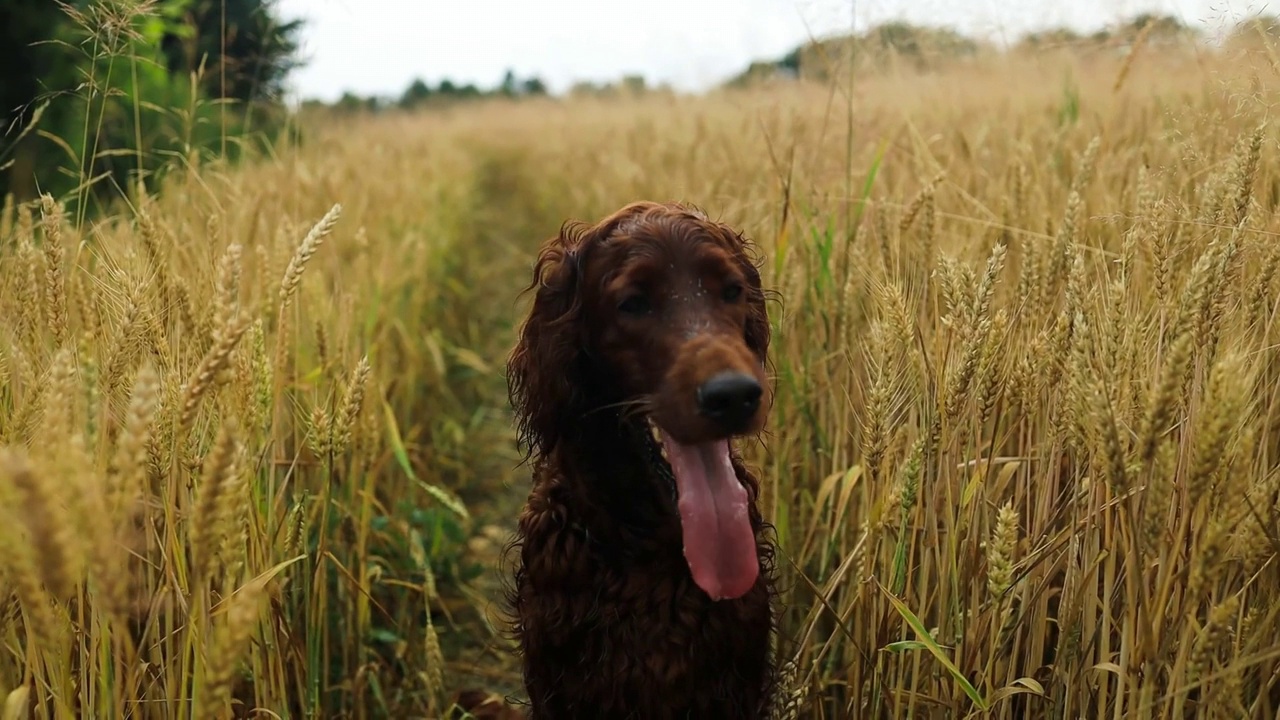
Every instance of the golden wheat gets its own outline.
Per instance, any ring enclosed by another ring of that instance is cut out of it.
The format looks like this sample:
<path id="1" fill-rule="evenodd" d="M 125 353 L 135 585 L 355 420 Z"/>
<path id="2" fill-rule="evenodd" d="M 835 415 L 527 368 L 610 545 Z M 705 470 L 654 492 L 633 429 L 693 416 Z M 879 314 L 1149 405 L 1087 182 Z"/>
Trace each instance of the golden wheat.
<path id="1" fill-rule="evenodd" d="M 212 450 L 206 459 L 196 501 L 190 515 L 190 531 L 193 577 L 203 580 L 207 577 L 219 555 L 220 544 L 219 539 L 224 538 L 229 524 L 236 519 L 227 512 L 237 504 L 227 499 L 238 491 L 236 480 L 240 471 L 237 467 L 239 450 L 235 428 L 229 420 L 220 430 Z"/>
<path id="2" fill-rule="evenodd" d="M 1140 55 L 985 58 L 960 67 L 855 77 L 853 135 L 833 130 L 830 87 L 804 81 L 693 98 L 672 96 L 481 103 L 451 112 L 307 119 L 307 141 L 237 167 L 197 162 L 88 225 L 67 198 L 5 199 L 0 226 L 0 366 L 0 486 L 7 500 L 2 571 L 15 596 L 0 619 L 0 687 L 13 689 L 5 713 L 154 718 L 264 714 L 366 718 L 435 716 L 455 688 L 486 683 L 520 695 L 517 664 L 484 613 L 507 566 L 471 553 L 466 538 L 487 524 L 510 530 L 525 488 L 500 369 L 521 309 L 518 293 L 538 245 L 567 218 L 598 217 L 637 197 L 681 197 L 713 209 L 762 245 L 771 304 L 776 392 L 768 441 L 745 448 L 765 479 L 764 510 L 783 548 L 780 644 L 786 717 L 1274 717 L 1277 682 L 1276 453 L 1280 350 L 1274 348 L 1276 133 L 1265 120 L 1275 94 L 1269 63 L 1168 51 L 1146 29 Z"/>
<path id="3" fill-rule="evenodd" d="M 224 717 L 224 711 L 233 690 L 238 661 L 256 629 L 261 610 L 260 605 L 266 591 L 266 583 L 262 580 L 255 580 L 238 589 L 227 601 L 222 620 L 209 647 L 198 712 L 194 716 L 207 718 Z"/>

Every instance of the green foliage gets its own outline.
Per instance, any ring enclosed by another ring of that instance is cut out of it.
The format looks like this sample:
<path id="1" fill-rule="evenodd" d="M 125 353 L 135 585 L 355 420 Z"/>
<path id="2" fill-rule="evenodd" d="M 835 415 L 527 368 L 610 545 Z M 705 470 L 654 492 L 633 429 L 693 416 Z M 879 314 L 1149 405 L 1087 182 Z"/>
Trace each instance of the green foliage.
<path id="1" fill-rule="evenodd" d="M 1078 123 L 1080 114 L 1080 100 L 1079 89 L 1073 78 L 1069 75 L 1064 79 L 1062 99 L 1058 115 L 1059 127 L 1071 126 Z"/>
<path id="2" fill-rule="evenodd" d="M 0 5 L 0 26 L 4 41 L 0 43 L 0 67 L 5 68 L 5 80 L 0 85 L 0 117 L 9 133 L 15 132 L 14 126 L 30 121 L 32 113 L 31 101 L 38 95 L 57 65 L 58 49 L 47 43 L 37 42 L 50 39 L 46 29 L 58 24 L 61 13 L 56 4 L 47 0 L 8 0 Z"/>
<path id="3" fill-rule="evenodd" d="M 778 59 L 754 61 L 744 70 L 725 83 L 727 87 L 740 88 L 762 80 L 800 77 L 821 82 L 829 81 L 849 67 L 864 71 L 878 71 L 897 66 L 920 71 L 936 70 L 946 64 L 993 53 L 995 48 L 951 29 L 916 25 L 903 21 L 890 21 L 870 28 L 861 33 L 824 38 L 805 43 Z M 1108 29 L 1101 29 L 1087 36 L 1068 28 L 1054 28 L 1026 34 L 1015 42 L 1014 49 L 1025 52 L 1056 48 L 1071 48 L 1079 51 L 1096 52 L 1131 44 L 1145 31 L 1144 43 L 1164 47 L 1191 46 L 1201 39 L 1201 33 L 1172 16 L 1140 13 Z"/>
<path id="4" fill-rule="evenodd" d="M 850 66 L 862 69 L 881 70 L 899 64 L 919 70 L 934 69 L 940 65 L 975 56 L 992 49 L 985 44 L 967 37 L 951 29 L 922 27 L 901 20 L 875 26 L 862 33 L 825 38 L 801 45 L 777 60 L 757 61 L 726 83 L 727 87 L 741 87 L 757 81 L 774 77 L 801 77 L 822 82 L 828 81 Z"/>
<path id="5" fill-rule="evenodd" d="M 215 157 L 235 160 L 280 129 L 283 111 L 272 99 L 295 60 L 297 23 L 276 24 L 264 0 L 226 0 L 228 38 L 225 55 L 221 53 L 223 0 L 153 0 L 146 2 L 91 0 L 61 4 L 40 0 L 18 0 L 17 6 L 0 10 L 5 66 L 19 68 L 0 94 L 9 133 L 0 143 L 0 169 L 6 170 L 1 190 L 23 200 L 44 192 L 65 200 L 76 217 L 101 210 L 139 181 L 150 182 L 167 171 Z M 193 66 L 184 61 L 199 57 Z"/>
<path id="6" fill-rule="evenodd" d="M 163 38 L 162 47 L 169 71 L 173 73 L 190 74 L 204 69 L 201 88 L 208 97 L 232 98 L 242 101 L 273 100 L 282 95 L 286 76 L 297 67 L 298 33 L 303 26 L 300 20 L 281 22 L 273 0 L 182 0 L 184 26 L 195 32 L 170 32 Z"/>
<path id="7" fill-rule="evenodd" d="M 402 106 L 409 107 L 425 101 L 431 97 L 433 92 L 429 85 L 420 79 L 415 79 L 405 91 L 400 101 Z"/>
<path id="8" fill-rule="evenodd" d="M 525 80 L 521 85 L 523 93 L 527 95 L 543 95 L 547 94 L 548 88 L 540 78 L 534 77 Z"/>
<path id="9" fill-rule="evenodd" d="M 460 84 L 448 78 L 443 79 L 434 87 L 421 78 L 415 78 L 398 98 L 364 97 L 352 92 L 345 92 L 330 108 L 341 113 L 364 112 L 376 112 L 392 108 L 409 109 L 446 106 L 465 101 L 497 97 L 513 99 L 548 95 L 548 89 L 543 80 L 535 76 L 523 79 L 519 78 L 513 70 L 508 69 L 501 80 L 495 87 L 488 89 L 482 88 L 472 83 Z M 314 102 L 306 103 L 309 108 L 323 107 L 324 103 Z"/>
<path id="10" fill-rule="evenodd" d="M 1076 49 L 1097 51 L 1112 47 L 1133 43 L 1145 29 L 1146 35 L 1144 42 L 1151 45 L 1173 46 L 1194 44 L 1202 35 L 1196 28 L 1185 24 L 1175 16 L 1140 13 L 1108 29 L 1100 29 L 1086 36 L 1068 28 L 1058 28 L 1028 34 L 1020 40 L 1017 47 L 1027 52 L 1040 49 L 1072 47 Z"/>

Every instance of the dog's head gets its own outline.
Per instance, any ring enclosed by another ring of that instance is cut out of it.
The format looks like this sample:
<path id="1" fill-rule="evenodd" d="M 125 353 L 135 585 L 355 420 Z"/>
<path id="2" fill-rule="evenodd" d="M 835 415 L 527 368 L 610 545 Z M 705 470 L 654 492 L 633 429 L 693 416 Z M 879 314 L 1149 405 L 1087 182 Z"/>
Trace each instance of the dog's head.
<path id="1" fill-rule="evenodd" d="M 722 532 L 706 525 L 729 523 L 737 539 L 715 541 L 735 547 L 738 557 L 705 561 L 738 567 L 740 573 L 720 573 L 691 564 L 696 580 L 701 570 L 711 595 L 730 595 L 748 589 L 743 526 L 730 518 L 745 517 L 745 495 L 731 473 L 728 440 L 762 430 L 772 396 L 766 373 L 770 328 L 760 274 L 749 256 L 750 246 L 740 233 L 682 205 L 643 202 L 629 205 L 593 225 L 568 224 L 542 248 L 534 268 L 534 302 L 508 366 L 511 393 L 522 440 L 532 454 L 546 455 L 581 424 L 605 420 L 594 413 L 610 406 L 629 416 L 646 418 L 652 425 L 676 476 L 687 546 L 690 532 Z M 752 541 L 750 564 L 756 562 Z"/>

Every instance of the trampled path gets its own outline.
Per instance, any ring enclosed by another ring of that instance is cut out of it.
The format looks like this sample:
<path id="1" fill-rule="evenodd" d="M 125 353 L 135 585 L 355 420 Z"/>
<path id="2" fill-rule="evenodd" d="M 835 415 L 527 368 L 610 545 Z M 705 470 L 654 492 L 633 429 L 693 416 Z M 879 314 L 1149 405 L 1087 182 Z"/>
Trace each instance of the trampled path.
<path id="1" fill-rule="evenodd" d="M 528 493 L 528 473 L 520 466 L 487 487 L 469 488 L 461 494 L 473 517 L 475 531 L 466 548 L 464 562 L 479 564 L 484 570 L 464 587 L 441 588 L 442 600 L 450 609 L 452 624 L 447 619 L 437 626 L 448 666 L 445 681 L 450 698 L 463 690 L 476 689 L 518 699 L 524 698 L 518 663 L 509 635 L 503 595 L 504 585 L 510 578 L 510 562 L 503 559 L 502 554 L 514 531 L 516 519 Z"/>

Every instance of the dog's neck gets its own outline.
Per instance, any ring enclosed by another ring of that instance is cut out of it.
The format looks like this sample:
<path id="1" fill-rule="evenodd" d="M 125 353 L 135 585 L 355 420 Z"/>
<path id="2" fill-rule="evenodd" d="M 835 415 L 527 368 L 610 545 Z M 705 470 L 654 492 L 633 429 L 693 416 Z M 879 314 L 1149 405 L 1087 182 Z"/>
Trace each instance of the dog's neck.
<path id="1" fill-rule="evenodd" d="M 574 520 L 584 525 L 592 532 L 609 532 L 608 526 L 623 523 L 635 529 L 647 530 L 677 522 L 675 475 L 643 417 L 627 417 L 615 411 L 601 411 L 585 415 L 586 421 L 565 439 L 558 455 L 575 470 L 562 480 L 568 485 Z"/>

